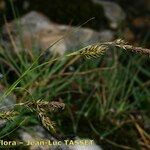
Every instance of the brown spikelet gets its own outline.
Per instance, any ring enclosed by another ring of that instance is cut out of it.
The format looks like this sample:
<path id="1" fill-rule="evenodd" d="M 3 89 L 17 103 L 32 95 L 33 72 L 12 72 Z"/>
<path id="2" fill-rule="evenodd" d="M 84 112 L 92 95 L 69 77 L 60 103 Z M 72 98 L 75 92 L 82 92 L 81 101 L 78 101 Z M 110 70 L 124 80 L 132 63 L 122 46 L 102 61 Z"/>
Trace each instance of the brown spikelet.
<path id="1" fill-rule="evenodd" d="M 53 111 L 58 109 L 62 109 L 62 111 L 65 107 L 65 104 L 61 102 L 59 102 L 53 101 L 49 103 L 49 108 L 53 109 L 51 110 Z"/>
<path id="2" fill-rule="evenodd" d="M 140 47 L 136 47 L 129 45 L 125 45 L 125 47 L 126 49 L 136 53 L 138 53 L 142 55 L 145 55 L 150 56 L 150 49 L 148 49 Z"/>
<path id="3" fill-rule="evenodd" d="M 119 39 L 113 42 L 115 43 L 113 45 L 116 47 L 123 48 L 121 49 L 129 50 L 133 52 L 138 53 L 142 55 L 145 55 L 150 56 L 150 49 L 139 47 L 137 47 L 127 44 L 127 42 L 123 41 L 125 40 Z"/>
<path id="4" fill-rule="evenodd" d="M 18 115 L 19 113 L 15 111 L 2 111 L 4 112 L 0 112 L 0 119 L 3 119 L 1 120 L 5 119 L 9 120 Z"/>
<path id="5" fill-rule="evenodd" d="M 80 51 L 80 55 L 86 57 L 87 59 L 91 58 L 95 58 L 100 56 L 101 55 L 107 50 L 108 50 L 108 46 L 105 44 L 93 44 L 95 45 L 90 45 L 84 48 Z"/>
<path id="6" fill-rule="evenodd" d="M 27 103 L 27 107 L 29 107 L 31 109 L 36 110 L 37 109 L 44 112 L 44 111 L 48 112 L 57 111 L 58 109 L 62 109 L 61 110 L 65 108 L 65 104 L 61 102 L 52 101 L 52 102 L 42 100 L 38 100 L 36 101 Z"/>
<path id="7" fill-rule="evenodd" d="M 43 126 L 49 131 L 57 132 L 55 130 L 55 123 L 51 120 L 49 116 L 48 117 L 49 112 L 53 112 L 59 110 L 57 109 L 61 109 L 61 110 L 65 108 L 65 104 L 60 102 L 52 101 L 53 102 L 46 101 L 39 99 L 41 100 L 33 101 L 29 101 L 25 103 L 25 106 L 31 110 L 31 111 L 35 111 L 39 117 Z"/>
<path id="8" fill-rule="evenodd" d="M 43 126 L 49 131 L 57 132 L 55 130 L 55 123 L 52 121 L 51 120 L 47 115 L 47 114 L 41 111 L 40 112 L 39 110 L 38 115 L 41 121 Z"/>
<path id="9" fill-rule="evenodd" d="M 111 50 L 113 48 L 120 48 L 126 50 L 127 50 L 137 53 L 144 55 L 146 55 L 150 56 L 150 49 L 148 49 L 140 47 L 136 47 L 128 44 L 128 43 L 121 39 L 118 39 L 112 42 L 99 43 L 87 46 L 87 47 L 81 49 L 79 52 L 80 55 L 83 56 L 88 59 L 90 58 L 94 58 L 98 57 L 108 50 Z"/>

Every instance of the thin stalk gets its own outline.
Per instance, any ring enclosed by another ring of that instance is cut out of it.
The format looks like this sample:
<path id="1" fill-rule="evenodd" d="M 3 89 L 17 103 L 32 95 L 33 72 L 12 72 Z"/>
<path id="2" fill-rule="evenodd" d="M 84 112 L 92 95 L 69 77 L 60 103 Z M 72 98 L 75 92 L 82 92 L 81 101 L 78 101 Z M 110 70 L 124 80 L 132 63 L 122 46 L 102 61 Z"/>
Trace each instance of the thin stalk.
<path id="1" fill-rule="evenodd" d="M 42 51 L 41 53 L 35 60 L 31 65 L 18 79 L 6 90 L 2 96 L 1 98 L 0 96 L 0 102 L 6 98 L 15 88 L 20 82 L 24 76 L 28 73 L 37 62 L 40 58 L 46 51 L 52 47 L 57 43 L 63 39 L 71 34 L 71 33 L 76 32 L 77 32 L 78 29 L 82 27 L 81 26 L 85 25 L 86 23 L 94 19 L 95 18 L 91 18 L 85 22 L 78 27 L 77 27 L 75 31 L 70 31 L 60 38 L 53 43 L 47 48 Z M 50 61 L 49 63 L 60 59 L 63 57 L 59 57 L 57 58 L 56 58 Z M 75 54 L 73 51 L 73 53 L 66 55 L 68 57 L 74 55 L 75 55 L 76 51 Z"/>

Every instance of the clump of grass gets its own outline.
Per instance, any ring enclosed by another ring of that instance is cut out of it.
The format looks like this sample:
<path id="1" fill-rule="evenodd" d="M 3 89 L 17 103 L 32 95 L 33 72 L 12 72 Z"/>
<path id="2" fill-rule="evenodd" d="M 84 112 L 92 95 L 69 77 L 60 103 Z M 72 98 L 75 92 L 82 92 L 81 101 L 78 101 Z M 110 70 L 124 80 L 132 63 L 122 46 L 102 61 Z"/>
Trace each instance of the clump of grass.
<path id="1" fill-rule="evenodd" d="M 4 94 L 1 98 L 1 100 L 10 94 L 16 87 L 21 82 L 20 86 L 24 88 L 28 88 L 29 91 L 32 91 L 33 97 L 39 97 L 33 99 L 38 99 L 42 97 L 46 97 L 48 99 L 52 94 L 56 97 L 59 91 L 64 90 L 63 86 L 68 84 L 68 78 L 65 79 L 60 77 L 57 81 L 55 77 L 55 82 L 52 81 L 51 76 L 52 75 L 56 76 L 63 72 L 61 70 L 70 63 L 63 62 L 64 58 L 68 58 L 72 59 L 72 56 L 80 56 L 88 59 L 100 57 L 103 54 L 110 50 L 114 49 L 120 50 L 120 48 L 128 51 L 128 50 L 133 52 L 145 55 L 150 55 L 150 50 L 143 48 L 139 47 L 135 47 L 126 43 L 125 41 L 119 39 L 111 42 L 97 43 L 84 47 L 81 49 L 72 53 L 59 57 L 54 58 L 40 64 L 38 62 L 39 57 L 33 62 L 29 68 L 27 67 L 23 70 L 19 71 L 24 73 L 16 80 Z M 122 80 L 123 75 L 123 71 L 119 78 L 119 72 L 113 72 L 110 76 L 106 74 L 107 75 L 103 77 L 109 82 L 106 85 L 110 84 L 108 90 L 103 87 L 103 99 L 100 95 L 98 90 L 96 94 L 90 94 L 95 96 L 96 101 L 91 101 L 91 98 L 88 99 L 88 103 L 85 103 L 81 112 L 81 114 L 85 112 L 86 117 L 91 118 L 96 115 L 91 111 L 95 111 L 99 112 L 96 118 L 100 117 L 100 121 L 107 116 L 113 117 L 109 114 L 115 113 L 117 117 L 128 109 L 128 102 L 124 101 L 126 99 L 133 86 L 133 82 L 131 82 L 129 87 L 126 93 L 127 96 L 124 96 L 124 90 L 119 91 L 126 82 L 127 84 L 128 79 Z M 48 131 L 52 132 L 56 132 L 55 124 L 52 118 L 49 113 L 53 113 L 60 109 L 64 109 L 64 103 L 56 102 L 51 102 L 43 100 L 31 101 L 30 100 L 16 105 L 23 107 L 24 106 L 34 113 L 38 116 L 42 124 Z M 122 95 L 121 102 L 116 104 L 117 97 L 122 91 Z M 28 98 L 27 94 L 20 94 L 23 95 L 23 100 L 29 99 Z M 5 116 L 6 120 L 10 116 L 6 112 Z M 52 91 L 52 93 L 47 96 L 47 92 L 44 91 Z M 116 108 L 111 110 L 113 112 L 110 112 L 110 108 Z M 37 86 L 36 84 L 32 82 L 36 80 Z M 81 120 L 79 118 L 84 116 L 80 116 L 77 120 Z M 86 110 L 87 106 L 91 106 Z M 76 122 L 76 126 L 78 126 L 78 122 Z M 83 87 L 81 85 L 81 92 Z M 105 101 L 101 103 L 102 99 Z M 106 91 L 106 97 L 104 96 Z M 51 89 L 52 85 L 54 88 Z M 127 69 L 127 67 L 123 69 Z M 107 70 L 108 74 L 110 74 Z M 87 98 L 88 96 L 83 98 Z M 108 77 L 107 80 L 106 76 Z M 27 82 L 30 81 L 30 83 Z M 106 83 L 101 83 L 104 84 Z M 22 113 L 18 114 L 19 115 Z M 4 119 L 4 114 L 3 117 Z"/>
<path id="2" fill-rule="evenodd" d="M 135 47 L 126 43 L 125 41 L 121 39 L 117 39 L 117 40 L 111 42 L 97 43 L 87 46 L 77 51 L 71 53 L 64 56 L 55 58 L 49 61 L 45 62 L 40 65 L 36 67 L 34 67 L 34 66 L 38 60 L 44 53 L 47 49 L 43 51 L 42 52 L 36 59 L 32 64 L 14 83 L 10 87 L 2 96 L 0 99 L 1 100 L 3 99 L 11 93 L 21 81 L 23 78 L 25 76 L 32 71 L 45 65 L 55 61 L 63 59 L 64 57 L 68 57 L 77 56 L 79 55 L 84 57 L 88 59 L 93 58 L 95 58 L 101 56 L 105 52 L 114 48 L 119 48 L 123 49 L 142 54 L 150 55 L 150 50 L 145 48 L 137 47 Z M 36 109 L 42 114 L 39 116 L 45 116 L 45 112 L 49 110 L 50 111 L 60 108 L 64 108 L 64 104 L 61 104 L 57 102 L 50 103 L 42 100 L 37 100 L 39 101 L 33 102 L 27 101 L 25 106 L 27 106 L 31 109 Z M 7 116 L 9 114 L 8 112 Z M 53 47 L 53 44 L 52 45 Z"/>
<path id="3" fill-rule="evenodd" d="M 64 56 L 53 59 L 40 65 L 36 67 L 33 67 L 44 53 L 47 49 L 44 50 L 35 60 L 27 70 L 16 80 L 8 90 L 4 93 L 0 99 L 0 101 L 7 97 L 16 87 L 21 81 L 24 76 L 33 70 L 37 69 L 38 68 L 53 62 L 59 60 L 63 59 L 65 57 L 70 57 L 80 55 L 86 58 L 95 58 L 100 56 L 105 52 L 115 47 L 116 48 L 121 48 L 126 50 L 130 50 L 134 52 L 146 55 L 150 55 L 150 50 L 148 49 L 143 48 L 139 47 L 135 47 L 131 45 L 128 45 L 124 40 L 118 39 L 112 42 L 98 43 L 91 45 L 90 45 L 79 50 L 75 52 L 73 52 Z M 52 46 L 54 45 L 53 43 Z"/>

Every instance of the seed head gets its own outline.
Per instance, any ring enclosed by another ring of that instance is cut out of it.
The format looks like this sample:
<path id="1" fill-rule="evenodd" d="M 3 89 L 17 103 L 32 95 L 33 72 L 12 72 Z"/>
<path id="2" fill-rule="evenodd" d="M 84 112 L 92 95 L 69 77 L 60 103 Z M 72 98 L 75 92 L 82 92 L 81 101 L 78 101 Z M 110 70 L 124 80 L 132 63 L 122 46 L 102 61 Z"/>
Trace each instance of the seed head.
<path id="1" fill-rule="evenodd" d="M 38 115 L 41 121 L 43 126 L 49 131 L 57 132 L 55 130 L 55 123 L 48 117 L 46 113 L 42 112 L 39 112 Z"/>
<path id="2" fill-rule="evenodd" d="M 108 49 L 108 46 L 105 44 L 93 44 L 95 45 L 90 45 L 86 47 L 81 50 L 80 55 L 81 55 L 87 58 L 87 59 L 99 57 L 101 55 Z"/>
<path id="3" fill-rule="evenodd" d="M 2 111 L 4 112 L 0 112 L 0 119 L 3 119 L 1 120 L 5 119 L 9 120 L 18 115 L 19 113 L 15 111 Z"/>

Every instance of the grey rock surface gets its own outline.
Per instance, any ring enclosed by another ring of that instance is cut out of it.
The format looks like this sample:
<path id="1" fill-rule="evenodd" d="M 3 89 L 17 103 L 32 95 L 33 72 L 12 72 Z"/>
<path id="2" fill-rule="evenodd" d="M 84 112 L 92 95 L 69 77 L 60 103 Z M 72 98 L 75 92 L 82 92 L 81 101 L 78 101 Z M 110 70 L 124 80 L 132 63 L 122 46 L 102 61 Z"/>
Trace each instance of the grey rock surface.
<path id="1" fill-rule="evenodd" d="M 12 110 L 14 106 L 14 105 L 16 102 L 15 97 L 12 95 L 11 95 L 7 97 L 2 101 L 0 103 L 0 111 L 5 111 Z M 6 124 L 7 120 L 0 120 L 0 128 L 4 126 Z M 2 85 L 0 83 L 0 96 L 2 96 L 3 92 L 4 89 Z"/>
<path id="2" fill-rule="evenodd" d="M 29 148 L 31 150 L 71 150 L 70 148 L 62 144 L 60 145 L 62 146 L 58 146 L 45 144 L 42 145 L 42 141 L 43 142 L 50 140 L 52 144 L 52 141 L 55 141 L 55 143 L 59 141 L 49 133 L 42 127 L 38 125 L 37 126 L 29 127 L 31 132 L 25 131 L 21 129 L 18 131 L 20 138 L 22 141 L 31 144 L 28 142 L 38 143 L 36 142 L 41 142 L 41 144 L 40 145 L 36 144 L 30 145 Z"/>
<path id="3" fill-rule="evenodd" d="M 0 81 L 3 77 L 3 74 L 0 73 Z"/>
<path id="4" fill-rule="evenodd" d="M 68 147 L 72 149 L 70 150 L 101 150 L 103 149 L 94 142 L 92 143 L 94 144 L 88 145 L 76 145 L 70 146 Z M 79 140 L 91 140 L 89 139 L 84 139 L 76 138 Z"/>
<path id="5" fill-rule="evenodd" d="M 13 109 L 14 105 L 15 105 L 16 101 L 13 95 L 9 95 L 11 96 L 8 96 L 3 100 L 0 102 L 0 110 L 5 111 L 7 111 Z M 2 90 L 1 92 L 0 90 L 0 97 L 3 93 Z"/>
<path id="6" fill-rule="evenodd" d="M 23 44 L 24 50 L 31 50 L 34 44 L 38 49 L 44 49 L 48 47 L 59 39 L 62 39 L 52 47 L 51 46 L 51 51 L 55 53 L 58 53 L 62 55 L 67 50 L 73 50 L 80 47 L 82 44 L 82 46 L 90 44 L 95 42 L 99 42 L 103 41 L 112 40 L 114 36 L 113 32 L 109 30 L 103 31 L 98 32 L 88 28 L 81 28 L 64 25 L 60 25 L 52 22 L 46 17 L 38 12 L 32 11 L 27 14 L 18 20 L 11 22 L 3 26 L 3 34 L 5 37 L 8 36 L 8 31 L 10 31 L 17 46 L 17 51 L 21 50 L 21 44 Z M 61 37 L 66 36 L 63 38 Z M 9 40 L 8 43 L 10 43 Z"/>
<path id="7" fill-rule="evenodd" d="M 26 143 L 30 142 L 45 141 L 50 140 L 51 142 L 54 141 L 55 143 L 60 141 L 54 137 L 49 133 L 42 127 L 38 125 L 37 126 L 31 127 L 30 126 L 30 131 L 33 131 L 31 132 L 25 131 L 21 129 L 18 131 L 20 138 L 23 142 L 28 142 Z M 69 145 L 67 145 L 62 142 L 60 146 L 53 144 L 55 145 L 40 145 L 34 144 L 36 145 L 32 145 L 28 148 L 31 150 L 39 150 L 37 149 L 44 150 L 102 150 L 102 148 L 94 143 L 94 141 L 92 145 L 79 145 L 75 144 L 71 146 Z M 90 140 L 88 139 L 83 139 L 77 138 L 74 140 Z"/>
<path id="8" fill-rule="evenodd" d="M 116 3 L 111 1 L 98 0 L 94 0 L 92 1 L 103 6 L 104 10 L 104 13 L 106 17 L 107 17 L 110 22 L 110 27 L 115 28 L 115 30 L 118 26 L 120 22 L 121 23 L 124 19 L 125 20 L 126 15 L 122 8 Z"/>

